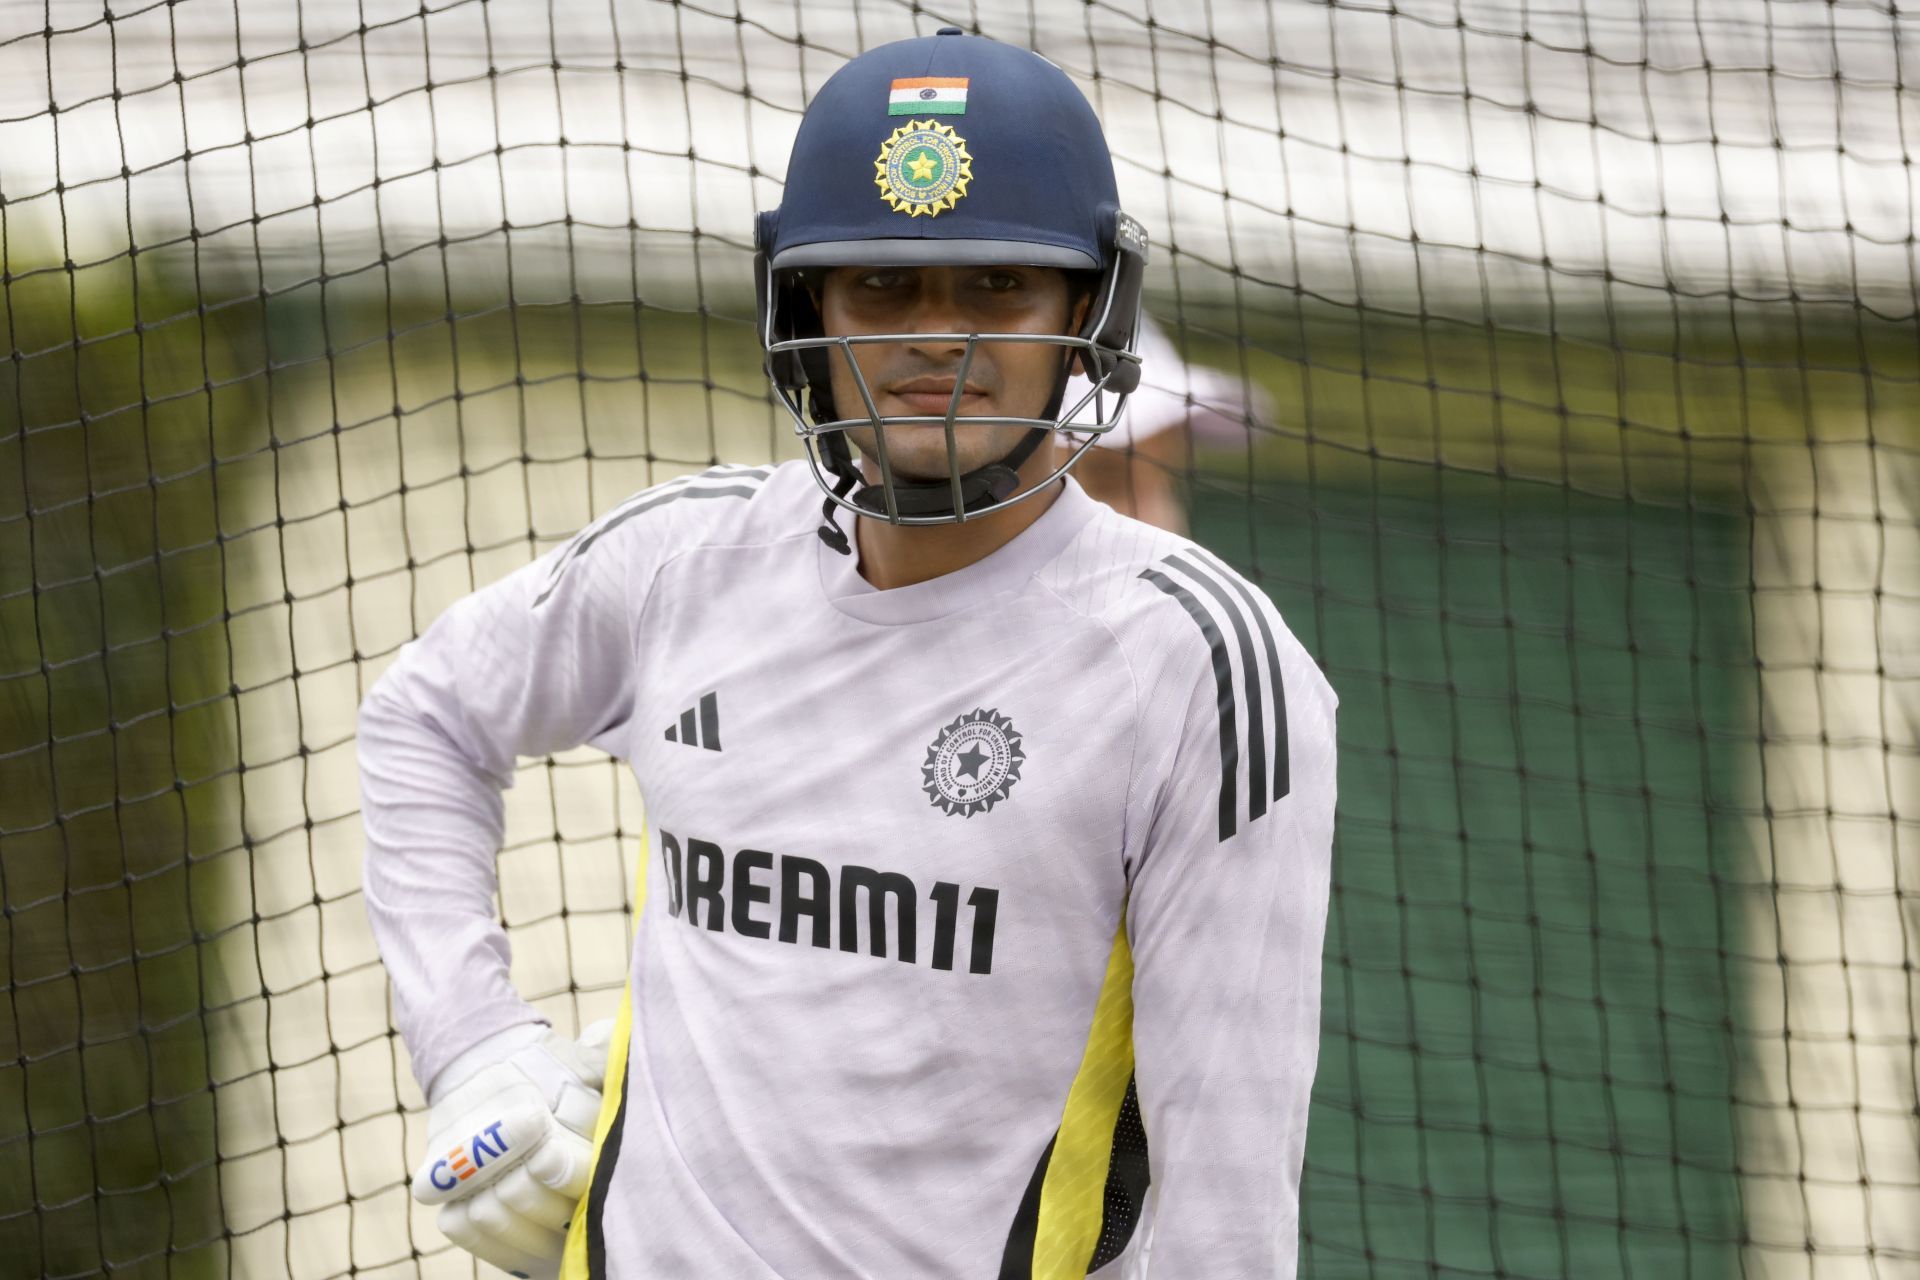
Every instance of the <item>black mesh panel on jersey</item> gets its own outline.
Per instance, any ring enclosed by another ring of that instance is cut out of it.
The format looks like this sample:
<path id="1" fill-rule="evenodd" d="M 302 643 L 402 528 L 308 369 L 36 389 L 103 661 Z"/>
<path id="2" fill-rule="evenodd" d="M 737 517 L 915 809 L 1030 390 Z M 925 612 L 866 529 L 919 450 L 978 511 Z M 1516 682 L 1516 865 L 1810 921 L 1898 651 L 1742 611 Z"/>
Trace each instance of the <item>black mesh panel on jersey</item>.
<path id="1" fill-rule="evenodd" d="M 1142 1118 L 1134 1080 L 1131 1076 L 1114 1127 L 1112 1150 L 1103 1201 L 1101 1230 L 1087 1271 L 1096 1271 L 1120 1255 L 1133 1235 L 1150 1181 L 1147 1137 Z"/>

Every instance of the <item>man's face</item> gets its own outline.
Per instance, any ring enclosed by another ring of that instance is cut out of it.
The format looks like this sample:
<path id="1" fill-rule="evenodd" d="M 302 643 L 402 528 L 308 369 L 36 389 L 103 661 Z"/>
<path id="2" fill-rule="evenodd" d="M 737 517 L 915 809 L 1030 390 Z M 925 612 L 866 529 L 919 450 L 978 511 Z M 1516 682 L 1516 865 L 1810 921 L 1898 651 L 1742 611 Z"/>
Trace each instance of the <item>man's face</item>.
<path id="1" fill-rule="evenodd" d="M 1070 317 L 1067 277 L 1058 269 L 1021 266 L 939 267 L 835 267 L 824 279 L 818 299 L 826 336 L 1005 332 L 1051 334 L 1076 332 L 1084 300 Z M 854 344 L 851 349 L 880 416 L 943 416 L 949 411 L 966 340 L 922 339 L 895 343 Z M 975 349 L 955 416 L 1038 417 L 1047 406 L 1067 353 L 1061 345 L 1044 343 L 981 343 Z M 939 424 L 886 428 L 887 455 L 897 476 L 920 480 L 943 480 L 949 473 L 945 429 Z M 1018 425 L 956 426 L 954 441 L 962 474 L 1002 458 L 1018 444 L 1025 430 Z M 864 417 L 867 408 L 846 358 L 838 350 L 828 352 L 834 403 L 841 418 Z M 850 430 L 847 435 L 864 454 L 875 458 L 874 427 Z"/>

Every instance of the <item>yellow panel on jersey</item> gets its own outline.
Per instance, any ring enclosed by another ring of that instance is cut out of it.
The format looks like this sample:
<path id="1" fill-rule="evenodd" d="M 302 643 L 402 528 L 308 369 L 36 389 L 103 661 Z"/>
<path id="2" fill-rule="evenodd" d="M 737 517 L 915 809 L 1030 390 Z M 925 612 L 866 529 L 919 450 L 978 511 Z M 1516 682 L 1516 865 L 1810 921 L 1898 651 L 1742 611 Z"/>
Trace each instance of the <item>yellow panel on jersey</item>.
<path id="1" fill-rule="evenodd" d="M 589 1185 L 568 1227 L 559 1280 L 601 1280 L 605 1273 L 599 1229 L 599 1216 L 618 1153 L 617 1131 L 624 1118 L 626 1074 L 632 1027 L 632 992 L 630 980 L 623 990 L 610 1044 L 600 1112 L 595 1123 Z M 646 900 L 648 843 L 642 834 L 633 913 L 636 943 Z"/>
<path id="2" fill-rule="evenodd" d="M 1031 1268 L 1031 1280 L 1084 1280 L 1100 1237 L 1116 1126 L 1133 1072 L 1131 983 L 1133 967 L 1123 911 L 1079 1070 L 1071 1086 L 1042 1184 Z"/>

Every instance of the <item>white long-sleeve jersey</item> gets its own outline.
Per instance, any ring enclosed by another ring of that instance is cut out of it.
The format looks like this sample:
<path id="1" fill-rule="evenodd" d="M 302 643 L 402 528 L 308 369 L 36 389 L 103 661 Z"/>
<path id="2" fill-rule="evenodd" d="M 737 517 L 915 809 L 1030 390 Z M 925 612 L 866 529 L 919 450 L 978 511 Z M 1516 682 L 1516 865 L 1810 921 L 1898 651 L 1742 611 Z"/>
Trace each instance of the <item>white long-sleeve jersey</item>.
<path id="1" fill-rule="evenodd" d="M 1334 692 L 1266 598 L 1206 551 L 1093 503 L 1072 480 L 1037 522 L 987 559 L 929 582 L 880 592 L 817 536 L 821 496 L 802 463 L 767 469 L 721 468 L 637 494 L 552 553 L 449 609 L 373 688 L 360 714 L 368 909 L 394 988 L 399 1025 L 422 1083 L 479 1038 L 539 1017 L 513 990 L 494 901 L 503 798 L 515 761 L 591 742 L 631 762 L 646 801 L 645 885 L 589 1193 L 569 1233 L 568 1273 L 636 1280 L 983 1280 L 1019 1276 L 1287 1277 L 1295 1272 L 1299 1180 L 1317 1043 L 1321 960 L 1335 796 Z"/>

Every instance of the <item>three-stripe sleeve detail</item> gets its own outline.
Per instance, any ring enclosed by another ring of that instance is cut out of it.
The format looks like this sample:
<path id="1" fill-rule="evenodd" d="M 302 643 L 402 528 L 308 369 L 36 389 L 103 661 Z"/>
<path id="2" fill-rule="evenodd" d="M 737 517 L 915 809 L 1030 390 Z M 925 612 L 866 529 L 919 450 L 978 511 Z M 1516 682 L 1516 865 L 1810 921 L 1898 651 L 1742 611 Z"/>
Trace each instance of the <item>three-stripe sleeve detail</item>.
<path id="1" fill-rule="evenodd" d="M 1266 774 L 1266 743 L 1259 664 L 1254 651 L 1251 634 L 1243 614 L 1226 591 L 1211 574 L 1201 572 L 1178 556 L 1169 556 L 1165 562 L 1189 576 L 1216 601 L 1232 626 L 1241 660 L 1241 672 L 1247 687 L 1247 735 L 1249 770 L 1249 822 L 1263 816 L 1267 807 L 1267 792 L 1263 784 Z M 1216 677 L 1220 669 L 1216 662 Z"/>
<path id="2" fill-rule="evenodd" d="M 1195 551 L 1198 560 L 1216 571 L 1240 597 L 1254 620 L 1261 635 L 1271 678 L 1272 720 L 1275 728 L 1272 767 L 1271 798 L 1276 802 L 1290 792 L 1290 758 L 1284 686 L 1276 643 L 1266 614 L 1245 582 L 1210 553 L 1196 546 Z"/>
<path id="3" fill-rule="evenodd" d="M 1258 820 L 1289 791 L 1289 752 L 1283 679 L 1273 631 L 1257 598 L 1239 577 L 1209 554 L 1195 547 L 1192 552 L 1165 556 L 1159 564 L 1179 577 L 1148 567 L 1139 575 L 1179 602 L 1207 642 L 1215 685 L 1221 774 L 1218 797 L 1218 834 L 1222 842 L 1235 834 L 1240 823 L 1239 775 L 1242 758 L 1247 761 L 1247 822 Z M 1228 629 L 1234 635 L 1232 652 L 1225 635 Z"/>
<path id="4" fill-rule="evenodd" d="M 1187 589 L 1156 570 L 1148 568 L 1140 575 L 1178 601 L 1200 629 L 1209 647 L 1216 686 L 1216 707 L 1219 727 L 1220 777 L 1218 797 L 1218 838 L 1223 841 L 1235 834 L 1237 820 L 1237 778 L 1239 757 L 1237 719 L 1230 657 L 1219 629 L 1201 602 Z"/>
<path id="5" fill-rule="evenodd" d="M 576 536 L 554 565 L 546 586 L 532 603 L 536 609 L 553 595 L 572 564 L 586 555 L 599 539 L 630 520 L 677 501 L 734 497 L 752 497 L 771 473 L 768 468 L 718 468 L 642 492 Z M 702 481 L 725 481 L 719 485 L 706 485 Z"/>

